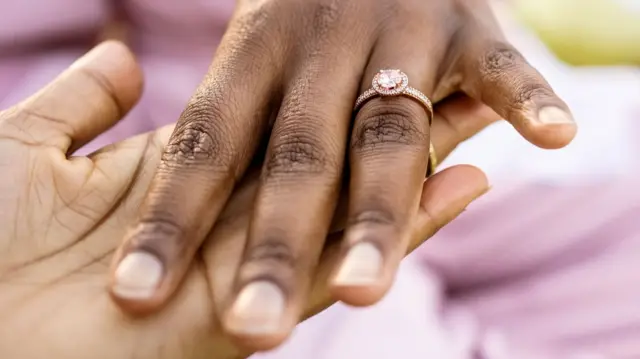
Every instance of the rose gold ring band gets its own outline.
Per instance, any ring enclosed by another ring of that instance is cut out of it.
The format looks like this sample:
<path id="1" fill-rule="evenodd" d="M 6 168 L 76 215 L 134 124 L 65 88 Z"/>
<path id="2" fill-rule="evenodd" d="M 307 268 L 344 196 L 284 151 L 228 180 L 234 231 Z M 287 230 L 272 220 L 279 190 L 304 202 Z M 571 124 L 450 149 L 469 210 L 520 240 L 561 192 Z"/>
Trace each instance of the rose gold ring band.
<path id="1" fill-rule="evenodd" d="M 429 123 L 431 123 L 433 116 L 433 107 L 429 98 L 420 91 L 408 85 L 409 81 L 408 76 L 400 70 L 394 69 L 382 69 L 374 77 L 372 81 L 372 87 L 358 97 L 354 106 L 354 111 L 358 111 L 366 102 L 376 97 L 403 96 L 409 97 L 417 101 L 427 110 L 429 118 Z"/>

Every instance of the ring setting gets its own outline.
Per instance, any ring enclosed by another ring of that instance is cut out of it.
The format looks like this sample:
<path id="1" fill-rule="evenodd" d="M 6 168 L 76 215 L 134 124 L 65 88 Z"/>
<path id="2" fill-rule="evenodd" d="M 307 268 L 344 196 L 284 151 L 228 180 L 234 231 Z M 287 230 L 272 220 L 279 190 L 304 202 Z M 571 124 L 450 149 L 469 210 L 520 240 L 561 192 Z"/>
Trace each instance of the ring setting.
<path id="1" fill-rule="evenodd" d="M 409 86 L 409 78 L 405 73 L 397 69 L 381 69 L 374 77 L 372 81 L 372 87 L 359 96 L 354 107 L 355 112 L 368 101 L 376 97 L 402 96 L 406 96 L 418 101 L 427 110 L 430 124 L 433 116 L 433 107 L 428 97 L 418 90 Z"/>
<path id="2" fill-rule="evenodd" d="M 395 69 L 388 70 L 380 70 L 374 77 L 372 83 L 372 88 L 379 94 L 383 96 L 396 96 L 401 94 L 408 86 L 409 81 L 408 76 L 399 70 Z"/>

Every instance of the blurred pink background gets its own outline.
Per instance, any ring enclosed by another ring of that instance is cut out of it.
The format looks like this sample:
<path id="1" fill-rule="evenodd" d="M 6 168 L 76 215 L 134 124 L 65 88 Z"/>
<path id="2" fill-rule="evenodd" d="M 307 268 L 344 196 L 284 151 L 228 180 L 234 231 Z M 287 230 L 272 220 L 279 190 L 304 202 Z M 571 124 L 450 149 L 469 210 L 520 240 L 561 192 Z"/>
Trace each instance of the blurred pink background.
<path id="1" fill-rule="evenodd" d="M 565 359 L 640 358 L 640 175 L 640 71 L 635 66 L 571 66 L 557 59 L 536 34 L 540 29 L 517 23 L 512 2 L 500 1 L 495 8 L 509 38 L 544 75 L 572 109 L 580 127 L 578 138 L 568 148 L 554 152 L 537 149 L 522 140 L 506 123 L 498 123 L 459 147 L 443 166 L 469 162 L 486 170 L 494 189 L 405 262 L 392 292 L 378 306 L 357 310 L 338 304 L 301 325 L 289 342 L 278 350 L 255 357 L 275 359 L 386 358 L 491 359 L 561 358 Z M 0 2 L 0 108 L 6 108 L 42 87 L 102 37 L 123 37 L 138 55 L 146 75 L 144 98 L 125 120 L 83 151 L 87 152 L 114 141 L 175 121 L 202 77 L 233 9 L 233 0 L 25 0 Z M 613 24 L 610 31 L 626 35 L 638 28 L 617 29 Z M 550 4 L 542 14 L 551 18 L 555 10 Z M 575 16 L 595 16 L 576 10 Z M 631 6 L 624 10 L 633 13 L 639 6 Z M 621 0 L 612 6 L 630 6 Z"/>

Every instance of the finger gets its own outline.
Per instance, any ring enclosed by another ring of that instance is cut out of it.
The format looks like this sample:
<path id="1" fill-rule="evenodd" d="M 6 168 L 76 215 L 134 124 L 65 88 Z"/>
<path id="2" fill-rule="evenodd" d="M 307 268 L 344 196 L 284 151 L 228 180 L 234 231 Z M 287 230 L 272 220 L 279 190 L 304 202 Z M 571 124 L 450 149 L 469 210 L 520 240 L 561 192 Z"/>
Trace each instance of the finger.
<path id="1" fill-rule="evenodd" d="M 466 207 L 488 190 L 488 182 L 486 176 L 480 169 L 465 164 L 448 168 L 437 173 L 424 182 L 422 189 L 420 203 L 411 225 L 409 245 L 404 255 L 408 254 L 431 237 L 441 228 L 448 224 L 464 211 Z M 310 299 L 307 304 L 306 316 L 311 316 L 325 308 L 334 301 L 327 286 L 336 266 L 342 258 L 342 251 L 338 233 L 332 235 L 334 241 L 328 240 L 328 246 L 324 251 L 314 279 Z"/>
<path id="2" fill-rule="evenodd" d="M 482 130 L 489 125 L 501 119 L 493 110 L 480 102 L 467 96 L 462 94 L 458 94 L 438 103 L 434 108 L 434 117 L 431 127 L 431 135 L 436 155 L 440 162 L 444 161 L 447 157 L 459 144 Z M 348 204 L 347 200 L 348 192 L 344 189 L 336 208 L 330 229 L 331 233 L 338 231 L 342 231 L 346 226 L 348 210 Z"/>
<path id="3" fill-rule="evenodd" d="M 209 72 L 178 121 L 137 219 L 127 234 L 114 259 L 112 270 L 111 294 L 119 305 L 130 312 L 142 314 L 156 310 L 167 301 L 179 285 L 203 239 L 209 231 L 228 198 L 238 178 L 242 176 L 259 145 L 273 108 L 272 104 L 280 89 L 280 68 L 284 60 L 283 49 L 279 47 L 263 48 L 261 44 L 277 43 L 278 32 L 268 27 L 272 23 L 263 21 L 262 8 L 239 11 L 218 50 Z"/>
<path id="4" fill-rule="evenodd" d="M 71 153 L 111 127 L 125 115 L 138 100 L 142 89 L 142 74 L 132 53 L 123 44 L 113 41 L 108 41 L 99 45 L 77 61 L 50 84 L 33 96 L 17 106 L 16 115 L 10 117 L 9 123 L 4 123 L 3 133 L 27 143 L 55 147 L 67 153 Z"/>
<path id="5" fill-rule="evenodd" d="M 566 146 L 576 136 L 577 126 L 566 103 L 559 98 L 541 74 L 529 64 L 517 50 L 504 41 L 485 41 L 465 48 L 462 62 L 464 77 L 462 89 L 471 96 L 484 102 L 515 127 L 518 132 L 530 142 L 542 148 L 554 149 Z"/>
<path id="6" fill-rule="evenodd" d="M 470 165 L 457 165 L 442 171 L 440 176 L 433 176 L 426 181 L 422 193 L 418 212 L 414 226 L 409 247 L 409 252 L 414 250 L 427 239 L 432 237 L 435 233 L 462 213 L 469 204 L 483 195 L 490 189 L 487 177 L 480 169 Z"/>
<path id="7" fill-rule="evenodd" d="M 256 192 L 256 186 L 247 185 L 235 193 L 204 244 L 202 252 L 207 277 L 210 281 L 211 294 L 215 307 L 219 310 L 224 307 L 225 299 L 235 291 L 233 278 L 227 274 L 234 271 L 239 267 L 244 246 L 248 238 L 247 227 L 252 210 L 253 199 Z M 462 165 L 449 168 L 436 174 L 423 184 L 422 197 L 411 231 L 409 250 L 413 250 L 464 210 L 470 203 L 487 190 L 487 180 L 483 172 L 475 167 Z M 309 317 L 325 309 L 335 301 L 329 294 L 328 280 L 341 256 L 340 240 L 342 231 L 330 235 L 318 266 L 312 280 L 312 289 L 304 304 L 304 318 Z M 251 349 L 252 343 L 246 343 Z"/>
<path id="8" fill-rule="evenodd" d="M 457 94 L 451 96 L 439 103 L 434 109 L 434 118 L 431 128 L 432 135 L 431 137 L 437 158 L 441 162 L 461 143 L 478 133 L 486 127 L 502 118 L 492 110 L 492 109 L 481 102 L 462 94 Z"/>
<path id="9" fill-rule="evenodd" d="M 350 185 L 348 224 L 343 245 L 344 257 L 331 280 L 333 293 L 337 299 L 352 305 L 369 305 L 379 300 L 392 284 L 395 273 L 408 244 L 411 223 L 418 207 L 419 195 L 427 169 L 431 112 L 427 106 L 414 99 L 403 96 L 376 97 L 363 105 L 356 115 L 350 146 Z M 399 68 L 407 73 L 410 86 L 429 93 L 432 88 L 439 58 L 444 52 L 442 47 L 431 43 L 417 44 L 410 42 L 415 36 L 411 25 L 405 31 L 398 31 L 379 39 L 374 53 L 369 63 L 363 85 L 363 90 L 371 87 L 375 72 L 387 68 Z M 398 72 L 386 71 L 375 75 L 382 80 L 400 81 Z M 433 29 L 432 35 L 437 38 L 439 33 L 444 36 L 443 30 Z M 430 53 L 430 60 L 425 64 L 423 53 Z M 396 55 L 400 53 L 404 55 L 400 58 Z M 400 44 L 413 44 L 406 47 Z"/>
<path id="10" fill-rule="evenodd" d="M 310 283 L 328 231 L 340 188 L 346 142 L 354 98 L 359 85 L 359 73 L 365 65 L 366 49 L 362 46 L 356 48 L 339 47 L 328 50 L 323 55 L 314 55 L 296 70 L 285 92 L 285 96 L 271 136 L 250 226 L 249 238 L 236 279 L 237 292 L 224 320 L 225 329 L 238 340 L 256 349 L 267 349 L 282 342 L 298 322 L 305 302 Z"/>
<path id="11" fill-rule="evenodd" d="M 234 194 L 205 244 L 203 250 L 203 257 L 206 265 L 207 275 L 211 280 L 212 296 L 214 303 L 219 310 L 225 308 L 226 299 L 236 291 L 232 277 L 227 274 L 234 271 L 240 266 L 243 249 L 248 236 L 247 229 L 257 186 L 249 181 Z M 485 193 L 487 186 L 487 179 L 481 171 L 469 166 L 457 166 L 445 170 L 432 177 L 423 186 L 421 205 L 417 211 L 416 223 L 420 225 L 413 229 L 409 249 L 415 248 L 463 210 L 477 193 Z M 444 139 L 435 144 L 436 151 L 445 153 L 442 158 L 446 157 L 446 151 L 455 147 L 458 142 L 479 130 L 477 122 L 488 124 L 497 119 L 497 115 L 474 100 L 460 96 L 436 108 L 436 114 L 433 125 L 434 137 Z M 346 220 L 346 199 L 339 204 L 334 217 L 332 233 L 327 240 L 307 304 L 306 317 L 314 314 L 327 307 L 332 301 L 328 293 L 328 278 L 341 258 L 340 241 Z M 219 267 L 225 267 L 230 269 L 222 272 Z M 250 348 L 256 345 L 249 343 Z M 343 195 L 342 199 L 348 198 Z"/>

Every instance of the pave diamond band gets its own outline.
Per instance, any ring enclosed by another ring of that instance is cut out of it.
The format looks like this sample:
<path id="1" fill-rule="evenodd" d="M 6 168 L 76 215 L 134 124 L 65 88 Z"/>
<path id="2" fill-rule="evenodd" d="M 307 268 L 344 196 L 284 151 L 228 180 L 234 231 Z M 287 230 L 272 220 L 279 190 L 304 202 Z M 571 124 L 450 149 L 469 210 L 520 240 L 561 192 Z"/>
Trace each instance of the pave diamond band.
<path id="1" fill-rule="evenodd" d="M 427 110 L 429 117 L 429 123 L 431 123 L 433 116 L 433 109 L 431 101 L 420 91 L 408 85 L 409 81 L 407 75 L 401 71 L 396 69 L 382 69 L 374 77 L 372 81 L 372 88 L 366 90 L 363 94 L 358 97 L 354 106 L 354 111 L 358 111 L 367 101 L 379 96 L 385 97 L 392 96 L 406 96 L 418 101 Z"/>

